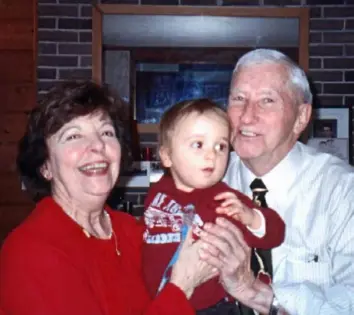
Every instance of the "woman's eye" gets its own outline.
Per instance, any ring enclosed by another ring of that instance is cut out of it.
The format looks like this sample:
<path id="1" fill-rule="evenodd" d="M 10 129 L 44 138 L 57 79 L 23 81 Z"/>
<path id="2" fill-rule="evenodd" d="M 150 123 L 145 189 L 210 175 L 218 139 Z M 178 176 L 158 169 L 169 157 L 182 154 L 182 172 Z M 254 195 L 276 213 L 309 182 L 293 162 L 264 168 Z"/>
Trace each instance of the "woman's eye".
<path id="1" fill-rule="evenodd" d="M 66 141 L 76 140 L 77 139 L 81 138 L 81 135 L 77 134 L 72 134 L 74 135 L 70 135 L 66 137 Z"/>
<path id="2" fill-rule="evenodd" d="M 113 137 L 115 136 L 115 132 L 110 130 L 107 130 L 103 132 L 103 134 L 104 136 Z"/>
<path id="3" fill-rule="evenodd" d="M 202 148 L 203 144 L 201 141 L 195 141 L 197 142 L 193 142 L 191 146 L 192 146 L 192 148 L 198 149 Z"/>

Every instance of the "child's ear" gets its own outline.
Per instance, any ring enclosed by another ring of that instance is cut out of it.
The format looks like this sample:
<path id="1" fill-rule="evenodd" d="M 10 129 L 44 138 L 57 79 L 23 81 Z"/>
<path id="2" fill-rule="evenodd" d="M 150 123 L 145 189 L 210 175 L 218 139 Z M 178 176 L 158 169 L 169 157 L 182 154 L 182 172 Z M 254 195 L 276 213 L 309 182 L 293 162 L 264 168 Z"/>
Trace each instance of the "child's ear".
<path id="1" fill-rule="evenodd" d="M 172 166 L 172 162 L 170 156 L 170 151 L 167 147 L 163 146 L 162 145 L 159 149 L 159 154 L 162 165 L 166 168 L 170 168 Z"/>

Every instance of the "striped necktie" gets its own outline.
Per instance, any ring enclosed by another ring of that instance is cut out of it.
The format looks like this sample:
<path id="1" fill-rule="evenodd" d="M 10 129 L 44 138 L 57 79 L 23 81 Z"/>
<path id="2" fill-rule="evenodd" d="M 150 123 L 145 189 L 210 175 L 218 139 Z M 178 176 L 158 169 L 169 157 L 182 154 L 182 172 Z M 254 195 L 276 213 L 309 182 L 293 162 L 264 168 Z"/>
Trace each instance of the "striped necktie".
<path id="1" fill-rule="evenodd" d="M 251 256 L 251 268 L 256 276 L 266 283 L 270 283 L 272 278 L 272 266 L 271 251 L 269 250 L 253 249 Z M 252 199 L 255 204 L 259 207 L 268 207 L 266 201 L 265 196 L 268 191 L 264 183 L 260 178 L 255 178 L 250 185 L 253 195 Z M 256 313 L 245 305 L 239 304 L 239 308 L 242 315 L 253 315 Z"/>
<path id="2" fill-rule="evenodd" d="M 252 253 L 251 262 L 251 267 L 254 272 L 256 276 L 260 277 L 265 282 L 269 281 L 270 283 L 272 276 L 272 266 L 271 251 L 269 250 L 254 249 Z M 268 207 L 265 196 L 268 191 L 266 186 L 260 178 L 256 178 L 250 185 L 253 195 L 253 202 L 259 207 L 266 208 Z"/>

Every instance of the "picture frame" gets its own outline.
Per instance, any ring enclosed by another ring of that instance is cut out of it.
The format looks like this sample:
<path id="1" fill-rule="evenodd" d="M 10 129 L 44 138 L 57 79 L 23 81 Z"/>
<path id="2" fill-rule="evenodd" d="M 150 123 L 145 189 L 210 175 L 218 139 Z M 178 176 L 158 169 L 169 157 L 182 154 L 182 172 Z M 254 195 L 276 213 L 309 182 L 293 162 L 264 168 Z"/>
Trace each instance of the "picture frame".
<path id="1" fill-rule="evenodd" d="M 308 141 L 308 145 L 318 150 L 318 151 L 331 154 L 349 163 L 350 162 L 349 149 L 349 139 L 341 138 L 335 138 L 331 137 L 329 138 L 310 138 Z"/>
<path id="2" fill-rule="evenodd" d="M 307 141 L 308 145 L 315 148 L 319 151 L 329 153 L 338 157 L 352 165 L 352 145 L 353 147 L 352 138 L 352 109 L 348 107 L 327 107 L 325 108 L 315 108 L 313 111 L 313 118 L 310 125 L 309 133 L 309 137 Z"/>
<path id="3" fill-rule="evenodd" d="M 327 138 L 340 138 L 349 139 L 349 119 L 350 115 L 349 108 L 343 107 L 339 107 L 337 108 L 318 108 L 314 110 L 313 120 L 312 120 L 310 137 Z"/>

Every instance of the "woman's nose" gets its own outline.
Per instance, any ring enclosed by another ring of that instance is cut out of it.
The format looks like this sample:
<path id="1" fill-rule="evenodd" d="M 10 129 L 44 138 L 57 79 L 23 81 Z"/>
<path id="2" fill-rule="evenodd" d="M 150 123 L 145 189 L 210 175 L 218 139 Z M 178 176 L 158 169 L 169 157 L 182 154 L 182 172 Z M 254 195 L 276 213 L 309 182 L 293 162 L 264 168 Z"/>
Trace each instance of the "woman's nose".
<path id="1" fill-rule="evenodd" d="M 104 149 L 105 144 L 102 138 L 99 134 L 93 134 L 91 140 L 91 148 L 93 151 L 100 152 Z"/>

